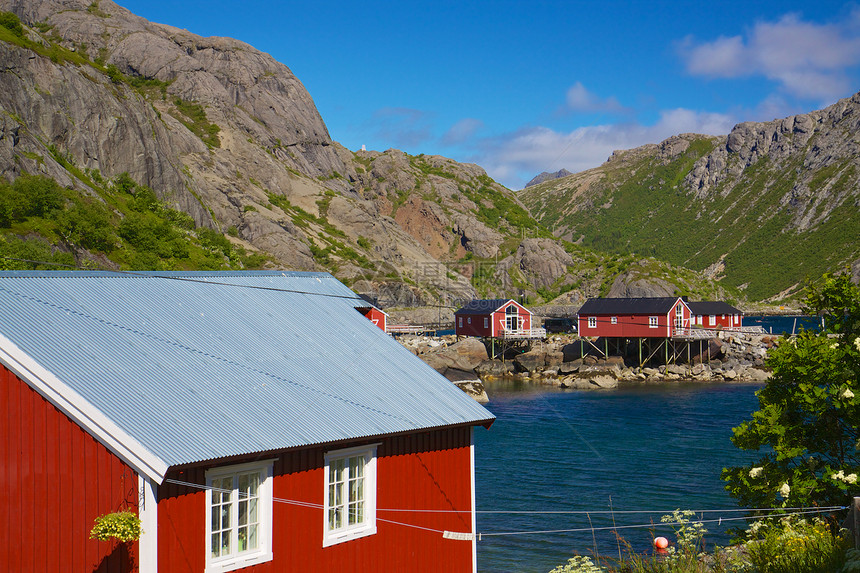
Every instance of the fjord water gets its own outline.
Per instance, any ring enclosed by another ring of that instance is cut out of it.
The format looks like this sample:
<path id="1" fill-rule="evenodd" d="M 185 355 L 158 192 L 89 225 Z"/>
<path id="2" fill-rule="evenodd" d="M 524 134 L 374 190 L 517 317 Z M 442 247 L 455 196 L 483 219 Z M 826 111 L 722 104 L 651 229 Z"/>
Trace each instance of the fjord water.
<path id="1" fill-rule="evenodd" d="M 654 533 L 674 539 L 671 528 L 660 526 L 660 517 L 674 509 L 723 510 L 738 508 L 719 480 L 721 468 L 753 461 L 757 454 L 738 450 L 731 443 L 732 428 L 749 417 L 758 406 L 754 393 L 759 385 L 682 383 L 607 391 L 572 391 L 525 383 L 501 382 L 487 384 L 491 401 L 488 407 L 498 418 L 489 430 L 475 429 L 477 493 L 478 567 L 479 573 L 535 572 L 546 573 L 576 553 L 618 555 L 616 535 L 605 527 L 653 524 L 655 528 L 624 528 L 618 533 L 638 551 L 649 549 Z M 708 525 L 707 544 L 727 544 L 726 528 L 743 523 L 728 521 Z M 704 515 L 704 519 L 736 518 L 743 514 L 715 511 Z M 491 533 L 548 532 L 495 536 Z M 649 514 L 623 513 L 643 510 L 654 512 Z M 582 532 L 558 532 L 572 529 L 586 529 Z M 551 513 L 583 511 L 590 514 Z M 512 514 L 503 511 L 536 512 Z"/>

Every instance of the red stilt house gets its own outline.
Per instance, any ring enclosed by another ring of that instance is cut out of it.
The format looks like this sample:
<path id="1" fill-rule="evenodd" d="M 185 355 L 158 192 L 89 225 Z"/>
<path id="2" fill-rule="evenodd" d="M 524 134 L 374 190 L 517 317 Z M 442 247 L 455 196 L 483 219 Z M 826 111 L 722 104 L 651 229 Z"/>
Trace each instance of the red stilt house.
<path id="1" fill-rule="evenodd" d="M 630 338 L 666 338 L 689 333 L 691 312 L 686 302 L 681 297 L 653 297 L 649 298 L 590 298 L 580 309 L 577 316 L 577 325 L 580 336 L 585 337 Z"/>
<path id="2" fill-rule="evenodd" d="M 743 312 L 727 303 L 718 301 L 702 301 L 700 302 L 688 302 L 692 315 L 692 323 L 695 327 L 707 329 L 740 330 L 743 326 Z"/>
<path id="3" fill-rule="evenodd" d="M 493 338 L 499 338 L 509 335 L 517 336 L 527 333 L 532 334 L 536 329 L 532 329 L 532 312 L 511 299 L 485 299 L 483 300 L 473 300 L 455 312 L 455 334 L 459 336 L 473 336 Z"/>
<path id="4" fill-rule="evenodd" d="M 360 302 L 353 292 L 326 273 L 245 272 L 120 274 L 77 272 L 0 272 L 0 502 L 8 518 L 0 519 L 0 571 L 108 571 L 118 573 L 329 572 L 476 572 L 474 427 L 491 425 L 494 416 L 353 310 Z M 123 510 L 139 515 L 144 533 L 134 542 L 90 539 L 94 518 Z"/>

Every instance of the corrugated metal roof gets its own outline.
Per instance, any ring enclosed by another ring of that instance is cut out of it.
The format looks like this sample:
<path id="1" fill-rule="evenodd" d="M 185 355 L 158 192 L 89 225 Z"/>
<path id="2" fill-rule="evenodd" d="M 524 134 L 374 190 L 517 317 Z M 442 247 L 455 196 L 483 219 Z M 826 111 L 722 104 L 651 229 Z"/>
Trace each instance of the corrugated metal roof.
<path id="1" fill-rule="evenodd" d="M 510 301 L 512 299 L 477 299 L 469 302 L 455 312 L 455 315 L 462 314 L 488 314 L 495 311 Z"/>
<path id="2" fill-rule="evenodd" d="M 577 314 L 582 315 L 637 314 L 664 314 L 670 311 L 679 297 L 643 297 L 641 298 L 590 298 L 583 305 Z"/>
<path id="3" fill-rule="evenodd" d="M 283 272 L 142 273 L 57 272 L 0 272 L 0 333 L 170 466 L 229 456 L 428 428 L 493 420 L 494 416 L 353 309 L 366 303 L 328 273 Z"/>

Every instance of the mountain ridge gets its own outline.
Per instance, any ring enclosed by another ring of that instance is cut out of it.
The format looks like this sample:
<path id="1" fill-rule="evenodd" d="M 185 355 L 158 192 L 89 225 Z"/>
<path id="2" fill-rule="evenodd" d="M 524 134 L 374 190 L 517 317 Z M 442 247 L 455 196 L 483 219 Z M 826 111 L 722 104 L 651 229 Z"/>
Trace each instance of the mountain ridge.
<path id="1" fill-rule="evenodd" d="M 247 44 L 227 38 L 203 38 L 171 26 L 150 23 L 108 0 L 87 3 L 77 0 L 0 0 L 0 10 L 14 13 L 24 25 L 20 34 L 0 25 L 0 175 L 11 181 L 30 173 L 46 175 L 64 187 L 66 209 L 81 202 L 108 206 L 107 216 L 120 231 L 111 250 L 98 251 L 70 239 L 54 219 L 19 220 L 1 232 L 20 241 L 41 240 L 53 249 L 73 254 L 76 264 L 97 264 L 119 269 L 146 261 L 160 268 L 190 269 L 191 259 L 172 254 L 135 253 L 130 224 L 154 213 L 166 220 L 188 213 L 193 223 L 175 230 L 208 252 L 205 264 L 232 268 L 253 263 L 275 268 L 330 271 L 356 290 L 376 298 L 386 308 L 428 304 L 450 306 L 475 297 L 522 296 L 541 303 L 558 298 L 573 304 L 634 282 L 653 281 L 658 290 L 739 299 L 738 291 L 726 291 L 701 274 L 654 260 L 649 253 L 603 253 L 553 237 L 553 221 L 536 221 L 518 195 L 492 180 L 480 166 L 429 155 L 412 156 L 397 150 L 353 152 L 333 141 L 309 94 L 288 67 Z M 615 165 L 630 163 L 639 151 L 618 152 Z M 667 162 L 686 152 L 663 145 Z"/>
<path id="2" fill-rule="evenodd" d="M 839 101 L 825 109 L 766 122 L 738 123 L 726 137 L 683 134 L 630 150 L 616 152 L 599 167 L 527 189 L 518 194 L 537 219 L 555 230 L 558 235 L 611 253 L 645 252 L 672 263 L 705 273 L 726 286 L 740 289 L 753 299 L 777 301 L 797 295 L 807 280 L 848 268 L 860 277 L 860 171 L 860 94 Z"/>

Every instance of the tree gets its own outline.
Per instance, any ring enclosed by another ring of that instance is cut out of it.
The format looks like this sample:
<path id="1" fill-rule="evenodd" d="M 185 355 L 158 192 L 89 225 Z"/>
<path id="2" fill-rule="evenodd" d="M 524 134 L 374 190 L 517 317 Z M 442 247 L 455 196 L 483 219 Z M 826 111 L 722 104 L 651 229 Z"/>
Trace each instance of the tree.
<path id="1" fill-rule="evenodd" d="M 748 507 L 841 506 L 849 503 L 849 490 L 857 491 L 860 472 L 860 428 L 860 288 L 844 275 L 825 275 L 821 285 L 810 287 L 804 300 L 804 310 L 823 316 L 824 326 L 821 332 L 803 331 L 795 338 L 781 338 L 767 361 L 772 368 L 772 376 L 757 394 L 760 409 L 734 430 L 733 443 L 742 450 L 762 451 L 762 455 L 753 465 L 725 468 L 722 473 L 728 491 L 743 505 Z"/>

